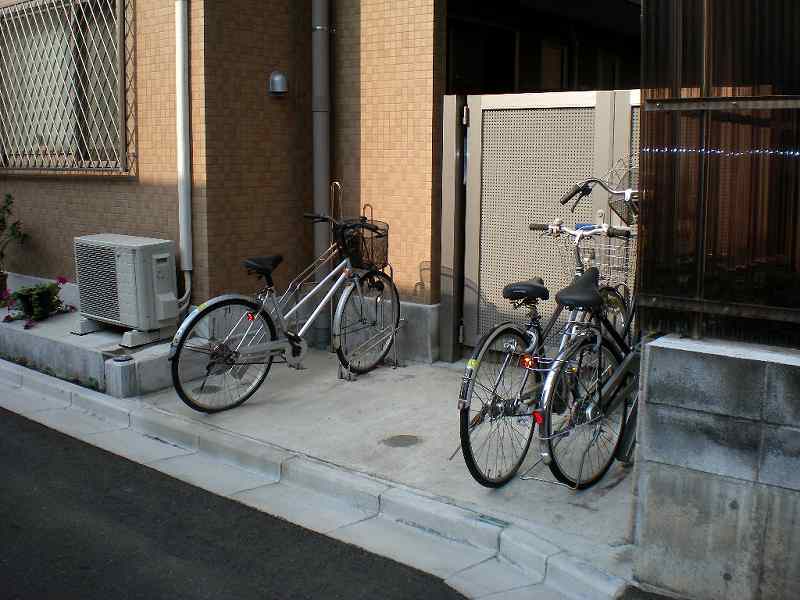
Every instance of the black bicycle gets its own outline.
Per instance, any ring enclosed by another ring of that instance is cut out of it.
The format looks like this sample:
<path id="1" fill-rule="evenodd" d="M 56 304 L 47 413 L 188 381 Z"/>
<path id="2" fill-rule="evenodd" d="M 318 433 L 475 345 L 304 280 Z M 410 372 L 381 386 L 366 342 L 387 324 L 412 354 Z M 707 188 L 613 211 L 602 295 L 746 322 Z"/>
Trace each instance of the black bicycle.
<path id="1" fill-rule="evenodd" d="M 559 221 L 549 224 L 531 224 L 530 229 L 565 241 L 573 261 L 575 276 L 573 283 L 556 294 L 557 307 L 543 331 L 537 305 L 550 297 L 541 277 L 505 286 L 503 294 L 515 307 L 528 309 L 528 326 L 510 322 L 497 325 L 482 338 L 466 365 L 459 396 L 461 450 L 470 473 L 482 486 L 499 487 L 510 481 L 522 465 L 538 424 L 541 455 L 558 481 L 575 488 L 589 487 L 601 478 L 618 453 L 630 411 L 627 403 L 600 401 L 607 396 L 605 387 L 632 351 L 629 343 L 636 310 L 627 283 L 632 261 L 630 244 L 634 234 L 629 227 L 614 227 L 607 224 L 569 228 Z M 637 196 L 633 190 L 615 190 L 600 179 L 591 179 L 577 185 L 560 200 L 563 205 L 576 197 L 575 205 L 598 185 L 623 202 L 614 211 L 629 216 L 625 209 Z M 555 331 L 556 349 L 547 346 Z M 560 320 L 565 309 L 569 313 L 565 323 Z"/>

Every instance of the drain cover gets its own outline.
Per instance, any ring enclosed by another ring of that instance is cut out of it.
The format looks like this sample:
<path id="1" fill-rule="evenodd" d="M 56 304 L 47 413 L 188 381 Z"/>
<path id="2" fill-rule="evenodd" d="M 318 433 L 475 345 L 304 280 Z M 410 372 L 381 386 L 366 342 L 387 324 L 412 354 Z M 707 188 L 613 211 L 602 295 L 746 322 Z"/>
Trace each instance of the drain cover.
<path id="1" fill-rule="evenodd" d="M 383 439 L 381 443 L 391 447 L 406 447 L 416 445 L 422 440 L 414 435 L 402 434 L 393 436 Z"/>

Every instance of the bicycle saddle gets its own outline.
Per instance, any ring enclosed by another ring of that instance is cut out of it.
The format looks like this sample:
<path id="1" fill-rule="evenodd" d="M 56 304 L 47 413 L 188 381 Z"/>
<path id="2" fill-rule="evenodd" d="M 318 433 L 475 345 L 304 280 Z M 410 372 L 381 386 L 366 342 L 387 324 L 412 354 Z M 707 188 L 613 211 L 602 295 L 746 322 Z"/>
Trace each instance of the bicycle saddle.
<path id="1" fill-rule="evenodd" d="M 523 300 L 529 300 L 538 299 L 545 300 L 549 299 L 549 291 L 545 286 L 543 280 L 539 277 L 535 277 L 529 280 L 506 285 L 503 289 L 503 297 L 512 301 Z"/>
<path id="2" fill-rule="evenodd" d="M 569 309 L 574 309 L 578 308 L 596 310 L 602 306 L 603 300 L 598 291 L 599 273 L 597 267 L 592 267 L 579 277 L 576 278 L 571 285 L 559 291 L 556 295 L 556 299 L 559 304 Z"/>
<path id="3" fill-rule="evenodd" d="M 274 256 L 255 257 L 244 260 L 242 264 L 249 272 L 254 272 L 264 277 L 269 286 L 273 285 L 271 274 L 281 263 L 284 258 L 280 255 L 272 255 Z"/>

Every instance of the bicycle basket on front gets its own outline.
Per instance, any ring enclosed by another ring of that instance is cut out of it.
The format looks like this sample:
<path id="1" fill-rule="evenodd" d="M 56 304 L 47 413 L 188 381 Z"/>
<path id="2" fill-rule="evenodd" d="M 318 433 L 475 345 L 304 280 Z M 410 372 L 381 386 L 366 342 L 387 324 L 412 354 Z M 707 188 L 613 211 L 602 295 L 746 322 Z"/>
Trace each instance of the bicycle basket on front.
<path id="1" fill-rule="evenodd" d="M 585 269 L 595 267 L 599 270 L 601 284 L 609 285 L 630 284 L 635 264 L 635 244 L 631 238 L 610 238 L 603 236 L 594 236 L 581 239 L 579 247 L 582 262 Z M 567 277 L 572 278 L 575 270 L 575 247 L 573 241 L 564 235 L 559 245 L 563 272 Z"/>
<path id="2" fill-rule="evenodd" d="M 636 222 L 638 211 L 638 207 L 637 206 L 638 200 L 633 199 L 628 202 L 625 201 L 623 197 L 615 196 L 609 200 L 609 206 L 614 213 L 628 226 L 633 226 Z"/>
<path id="3" fill-rule="evenodd" d="M 336 228 L 336 240 L 340 253 L 349 258 L 353 268 L 366 269 L 375 269 L 380 270 L 388 266 L 388 224 L 381 221 L 358 218 L 345 221 Z"/>

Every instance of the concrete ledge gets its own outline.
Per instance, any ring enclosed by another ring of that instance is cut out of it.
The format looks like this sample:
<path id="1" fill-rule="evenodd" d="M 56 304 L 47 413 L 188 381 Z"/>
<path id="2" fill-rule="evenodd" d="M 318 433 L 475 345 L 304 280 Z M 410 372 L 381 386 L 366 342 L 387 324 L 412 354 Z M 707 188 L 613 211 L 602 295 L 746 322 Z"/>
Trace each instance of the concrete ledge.
<path id="1" fill-rule="evenodd" d="M 548 558 L 546 582 L 551 587 L 559 591 L 569 598 L 579 599 L 592 598 L 617 598 L 628 584 L 623 579 L 611 576 L 598 570 L 591 564 L 566 554 L 558 554 Z"/>
<path id="2" fill-rule="evenodd" d="M 130 426 L 130 408 L 119 404 L 121 403 L 106 400 L 108 396 L 89 390 L 73 390 L 70 395 L 72 407 L 77 408 L 106 420 L 122 424 L 126 427 Z"/>
<path id="3" fill-rule="evenodd" d="M 381 510 L 381 494 L 391 487 L 385 482 L 344 470 L 336 466 L 307 457 L 294 454 L 294 458 L 284 461 L 281 480 L 286 482 L 340 499 L 353 508 L 367 513 L 376 514 Z"/>
<path id="4" fill-rule="evenodd" d="M 224 461 L 251 471 L 262 473 L 277 480 L 281 478 L 282 466 L 286 460 L 294 455 L 289 452 L 277 449 L 262 442 L 209 427 L 203 430 L 198 431 L 197 444 L 197 450 L 219 458 Z"/>
<path id="5" fill-rule="evenodd" d="M 491 518 L 409 489 L 393 488 L 381 495 L 381 514 L 403 523 L 451 540 L 474 546 L 498 550 L 501 531 L 508 523 L 499 519 L 495 520 Z"/>
<path id="6" fill-rule="evenodd" d="M 519 527 L 513 525 L 502 530 L 500 537 L 500 554 L 509 561 L 528 571 L 540 574 L 540 581 L 544 580 L 547 570 L 548 558 L 562 552 L 560 548 Z"/>

